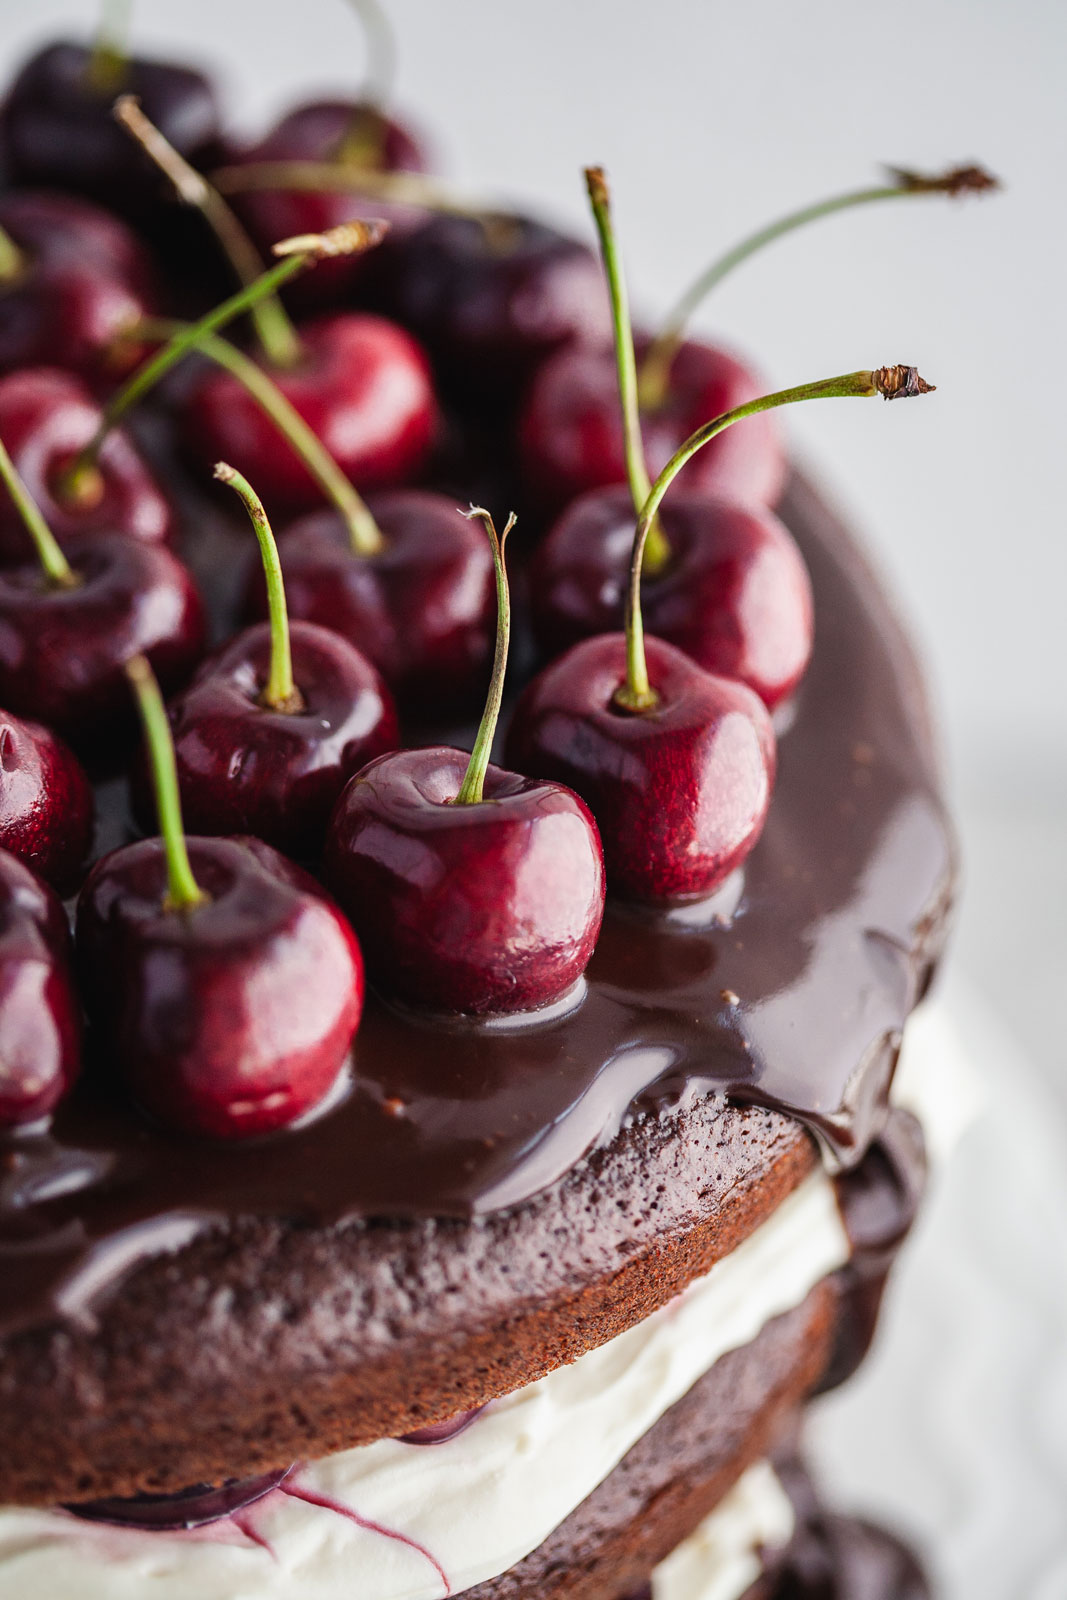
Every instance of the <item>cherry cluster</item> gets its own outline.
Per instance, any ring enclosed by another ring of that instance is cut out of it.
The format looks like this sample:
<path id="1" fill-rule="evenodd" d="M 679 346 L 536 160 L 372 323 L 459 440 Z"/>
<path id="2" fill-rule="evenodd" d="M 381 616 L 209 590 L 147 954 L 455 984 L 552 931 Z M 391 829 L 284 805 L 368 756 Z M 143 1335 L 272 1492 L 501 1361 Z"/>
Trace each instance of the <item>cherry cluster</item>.
<path id="1" fill-rule="evenodd" d="M 432 175 L 425 141 L 385 110 L 382 92 L 298 106 L 254 145 L 236 143 L 224 127 L 215 85 L 188 66 L 139 59 L 107 36 L 91 47 L 53 43 L 21 68 L 0 109 L 10 187 L 0 196 L 0 818 L 0 1126 L 35 1127 L 74 1085 L 85 1043 L 150 1116 L 185 1132 L 229 1139 L 269 1133 L 329 1102 L 361 1020 L 365 971 L 388 1004 L 481 1020 L 577 1003 L 609 894 L 656 907 L 712 895 L 753 849 L 770 806 L 776 765 L 773 712 L 798 689 L 813 643 L 812 595 L 801 553 L 773 509 L 786 469 L 772 409 L 810 398 L 924 393 L 914 368 L 867 370 L 769 394 L 735 355 L 684 335 L 685 317 L 727 271 L 789 228 L 848 205 L 991 186 L 979 168 L 927 178 L 909 172 L 794 214 L 721 257 L 689 291 L 660 335 L 633 336 L 604 173 L 585 174 L 601 252 L 527 217 L 467 202 Z M 188 480 L 219 479 L 256 535 L 238 598 L 213 634 L 173 491 L 174 460 Z M 513 622 L 504 541 L 487 509 L 519 506 L 528 525 L 516 625 L 539 666 L 510 711 L 506 769 L 492 764 Z M 94 780 L 125 774 L 141 836 L 95 859 Z M 489 691 L 472 750 L 409 741 L 462 719 Z M 74 939 L 60 894 L 75 895 Z"/>

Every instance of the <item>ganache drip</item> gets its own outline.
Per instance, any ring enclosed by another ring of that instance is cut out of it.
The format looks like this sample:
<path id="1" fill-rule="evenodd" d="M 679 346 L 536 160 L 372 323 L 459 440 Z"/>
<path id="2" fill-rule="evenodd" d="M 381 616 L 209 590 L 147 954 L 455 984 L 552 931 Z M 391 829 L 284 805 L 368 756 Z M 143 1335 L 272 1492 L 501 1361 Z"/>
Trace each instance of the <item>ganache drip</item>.
<path id="1" fill-rule="evenodd" d="M 106 1063 L 90 1063 L 79 1088 L 44 1132 L 0 1139 L 0 1333 L 79 1318 L 139 1262 L 239 1217 L 282 1218 L 317 1227 L 352 1218 L 468 1218 L 516 1205 L 552 1185 L 593 1147 L 609 1144 L 629 1117 L 668 1116 L 690 1096 L 707 1092 L 782 1109 L 815 1130 L 836 1167 L 854 1166 L 882 1125 L 901 1031 L 936 959 L 951 893 L 954 861 L 921 685 L 910 651 L 873 578 L 845 532 L 805 485 L 794 483 L 783 509 L 809 564 L 816 601 L 815 651 L 780 743 L 779 779 L 765 833 L 746 865 L 739 903 L 727 924 L 710 910 L 652 916 L 612 906 L 588 972 L 585 998 L 569 1013 L 521 1027 L 438 1026 L 399 1015 L 371 996 L 357 1042 L 350 1093 L 324 1115 L 263 1144 L 216 1147 L 154 1129 L 107 1082 Z M 236 539 L 198 502 L 198 536 L 224 549 Z M 126 823 L 111 788 L 102 797 L 106 838 L 116 841 Z"/>

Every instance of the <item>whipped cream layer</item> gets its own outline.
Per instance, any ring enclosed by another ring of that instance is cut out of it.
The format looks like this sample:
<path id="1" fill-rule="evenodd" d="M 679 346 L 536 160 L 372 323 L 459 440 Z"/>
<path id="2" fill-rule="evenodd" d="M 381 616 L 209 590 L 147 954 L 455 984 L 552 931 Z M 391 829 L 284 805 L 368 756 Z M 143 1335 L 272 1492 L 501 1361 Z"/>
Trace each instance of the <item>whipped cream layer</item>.
<path id="1" fill-rule="evenodd" d="M 355 1588 L 369 1600 L 438 1600 L 501 1574 L 528 1555 L 588 1497 L 639 1439 L 728 1351 L 749 1343 L 772 1318 L 799 1305 L 814 1286 L 848 1260 L 849 1246 L 829 1176 L 816 1170 L 752 1235 L 669 1305 L 629 1331 L 486 1408 L 463 1433 L 431 1448 L 387 1439 L 298 1467 L 282 1486 L 234 1517 L 188 1533 L 145 1532 L 82 1521 L 58 1510 L 0 1509 L 0 1600 L 230 1600 L 351 1600 Z"/>
<path id="2" fill-rule="evenodd" d="M 652 1572 L 652 1600 L 738 1600 L 763 1574 L 766 1552 L 782 1550 L 789 1542 L 797 1525 L 793 1505 L 769 1463 L 762 1461 L 752 1464 L 693 1533 Z"/>

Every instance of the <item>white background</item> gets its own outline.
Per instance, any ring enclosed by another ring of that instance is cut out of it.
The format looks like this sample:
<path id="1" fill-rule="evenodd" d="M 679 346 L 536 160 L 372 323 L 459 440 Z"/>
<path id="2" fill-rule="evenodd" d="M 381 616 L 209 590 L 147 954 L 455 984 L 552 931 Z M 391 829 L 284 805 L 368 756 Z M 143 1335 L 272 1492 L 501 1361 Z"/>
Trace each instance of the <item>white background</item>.
<path id="1" fill-rule="evenodd" d="M 654 313 L 722 244 L 800 202 L 868 181 L 880 160 L 931 167 L 977 157 L 1005 178 L 1003 195 L 955 203 L 921 199 L 837 218 L 777 246 L 723 287 L 704 320 L 755 358 L 774 387 L 870 364 L 917 362 L 939 393 L 907 407 L 841 403 L 795 410 L 788 421 L 799 450 L 817 466 L 875 545 L 911 615 L 933 671 L 960 803 L 969 889 L 956 951 L 975 982 L 1008 1017 L 1067 1105 L 1067 1071 L 1055 1003 L 1065 983 L 1067 878 L 1067 520 L 1064 515 L 1067 189 L 1067 6 L 1049 0 L 661 0 L 385 0 L 400 37 L 399 101 L 435 134 L 445 166 L 468 188 L 518 200 L 584 228 L 580 166 L 598 161 L 610 168 L 636 302 Z M 351 87 L 361 68 L 361 39 L 344 0 L 138 0 L 137 43 L 222 62 L 229 104 L 248 129 L 307 91 Z M 97 9 L 90 0 L 0 0 L 0 51 L 11 61 L 43 35 L 88 32 Z"/>
<path id="2" fill-rule="evenodd" d="M 400 37 L 400 102 L 436 135 L 446 169 L 472 190 L 518 201 L 585 228 L 580 167 L 597 161 L 609 167 L 636 302 L 654 312 L 723 244 L 796 204 L 866 182 L 880 159 L 927 168 L 978 158 L 1006 180 L 1002 196 L 963 202 L 914 201 L 838 218 L 777 246 L 724 286 L 704 320 L 754 357 L 774 387 L 845 370 L 900 361 L 918 363 L 939 393 L 907 407 L 837 403 L 795 410 L 788 421 L 799 451 L 816 465 L 878 550 L 922 641 L 943 714 L 966 849 L 968 885 L 955 960 L 1067 1107 L 1060 999 L 1067 987 L 1067 650 L 1067 529 L 1064 516 L 1067 415 L 1067 216 L 1067 7 L 1059 0 L 633 0 L 386 0 Z M 224 63 L 229 102 L 250 130 L 294 99 L 322 87 L 350 88 L 361 67 L 360 39 L 343 0 L 139 0 L 137 41 Z M 96 10 L 87 0 L 0 0 L 0 46 L 7 60 L 58 28 L 85 33 Z M 1005 1056 L 1002 1087 L 1005 1095 L 1026 1095 L 1025 1083 Z"/>

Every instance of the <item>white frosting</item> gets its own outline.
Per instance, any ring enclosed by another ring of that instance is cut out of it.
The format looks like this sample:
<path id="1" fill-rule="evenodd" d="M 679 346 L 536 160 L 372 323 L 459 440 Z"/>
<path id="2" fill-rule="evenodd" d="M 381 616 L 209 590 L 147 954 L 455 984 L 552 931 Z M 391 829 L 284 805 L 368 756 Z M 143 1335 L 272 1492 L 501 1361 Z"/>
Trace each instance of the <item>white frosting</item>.
<path id="1" fill-rule="evenodd" d="M 738 1600 L 762 1575 L 764 1567 L 763 1551 L 782 1549 L 791 1539 L 795 1526 L 795 1510 L 769 1463 L 761 1461 L 752 1465 L 691 1535 L 654 1570 L 652 1577 L 652 1600 Z"/>
<path id="2" fill-rule="evenodd" d="M 816 1171 L 740 1246 L 669 1305 L 631 1330 L 487 1408 L 466 1431 L 444 1444 L 422 1448 L 388 1440 L 337 1454 L 303 1467 L 286 1485 L 332 1500 L 363 1522 L 275 1491 L 239 1519 L 263 1544 L 230 1521 L 190 1534 L 145 1533 L 87 1523 L 54 1511 L 13 1508 L 0 1511 L 0 1600 L 284 1600 L 434 1600 L 497 1576 L 528 1555 L 603 1481 L 632 1446 L 725 1352 L 748 1344 L 771 1318 L 798 1305 L 817 1282 L 847 1261 L 849 1249 L 829 1178 Z"/>

